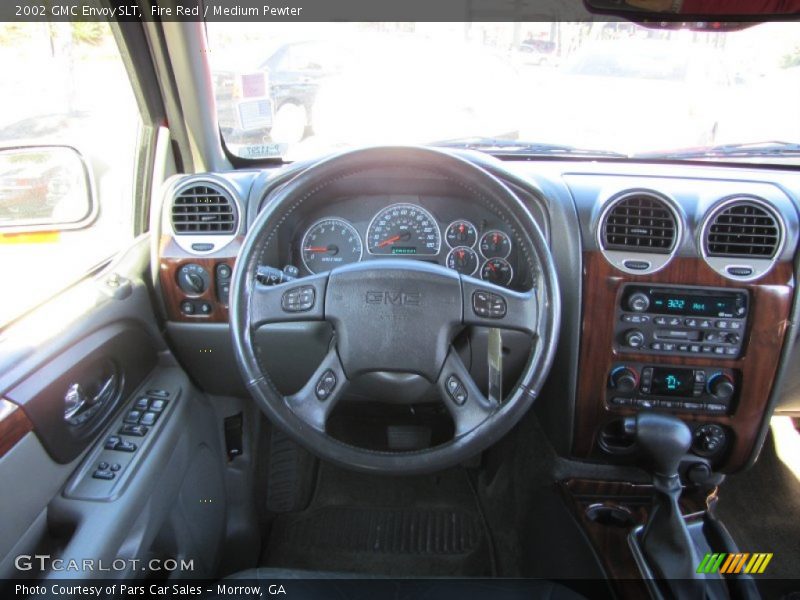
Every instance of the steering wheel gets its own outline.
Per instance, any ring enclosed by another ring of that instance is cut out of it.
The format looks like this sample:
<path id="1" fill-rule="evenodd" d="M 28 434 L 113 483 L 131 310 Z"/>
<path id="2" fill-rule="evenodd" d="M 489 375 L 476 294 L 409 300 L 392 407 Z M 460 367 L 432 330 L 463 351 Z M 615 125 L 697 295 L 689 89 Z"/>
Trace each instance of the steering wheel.
<path id="1" fill-rule="evenodd" d="M 342 153 L 308 167 L 277 192 L 255 220 L 246 237 L 233 272 L 230 307 L 231 329 L 236 359 L 250 393 L 271 422 L 316 456 L 361 471 L 403 474 L 430 472 L 453 466 L 476 455 L 505 435 L 531 407 L 548 375 L 555 349 L 560 316 L 560 300 L 555 269 L 543 232 L 518 198 L 497 178 L 463 158 L 432 149 L 407 147 L 399 148 L 372 148 Z M 522 293 L 463 275 L 443 266 L 417 260 L 390 258 L 359 262 L 273 286 L 261 285 L 255 275 L 269 245 L 276 242 L 277 229 L 291 214 L 332 183 L 354 174 L 390 167 L 442 177 L 463 189 L 470 201 L 478 203 L 508 224 L 534 287 Z M 455 425 L 453 440 L 427 449 L 403 452 L 380 451 L 350 445 L 326 433 L 326 419 L 355 378 L 370 372 L 414 373 L 434 384 Z M 256 328 L 269 323 L 327 320 L 335 330 L 330 349 L 308 382 L 297 392 L 286 397 L 272 384 L 253 339 Z M 451 344 L 456 335 L 467 325 L 521 331 L 531 336 L 531 350 L 519 381 L 504 399 L 491 399 L 481 391 Z"/>

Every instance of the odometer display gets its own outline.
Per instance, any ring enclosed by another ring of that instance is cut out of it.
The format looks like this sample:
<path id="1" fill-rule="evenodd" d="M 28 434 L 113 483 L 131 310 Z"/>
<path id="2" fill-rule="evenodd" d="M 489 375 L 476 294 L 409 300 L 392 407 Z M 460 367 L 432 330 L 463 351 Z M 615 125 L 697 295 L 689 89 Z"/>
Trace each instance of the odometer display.
<path id="1" fill-rule="evenodd" d="M 303 237 L 301 244 L 301 254 L 304 266 L 312 273 L 318 273 L 330 270 L 336 267 L 360 261 L 363 253 L 363 248 L 361 238 L 355 228 L 347 221 L 337 218 L 328 218 L 316 222 L 307 231 Z"/>
<path id="2" fill-rule="evenodd" d="M 370 253 L 376 255 L 439 255 L 441 244 L 441 237 L 437 222 L 429 212 L 418 206 L 411 204 L 395 204 L 384 209 L 374 217 L 368 228 L 367 235 L 367 248 Z"/>

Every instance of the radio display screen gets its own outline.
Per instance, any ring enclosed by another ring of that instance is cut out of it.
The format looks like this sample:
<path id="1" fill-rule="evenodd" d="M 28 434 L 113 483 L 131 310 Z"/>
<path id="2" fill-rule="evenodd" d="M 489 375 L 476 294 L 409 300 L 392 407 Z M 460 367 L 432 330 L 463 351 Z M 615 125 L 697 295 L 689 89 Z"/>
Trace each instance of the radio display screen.
<path id="1" fill-rule="evenodd" d="M 733 318 L 739 318 L 745 316 L 746 310 L 742 296 L 736 295 L 702 295 L 678 293 L 672 293 L 653 290 L 650 295 L 651 303 L 650 311 L 665 314 L 674 314 L 690 316 L 699 316 Z"/>
<path id="2" fill-rule="evenodd" d="M 655 395 L 668 396 L 692 396 L 694 381 L 694 371 L 689 369 L 669 368 L 654 367 L 653 370 L 651 393 Z"/>

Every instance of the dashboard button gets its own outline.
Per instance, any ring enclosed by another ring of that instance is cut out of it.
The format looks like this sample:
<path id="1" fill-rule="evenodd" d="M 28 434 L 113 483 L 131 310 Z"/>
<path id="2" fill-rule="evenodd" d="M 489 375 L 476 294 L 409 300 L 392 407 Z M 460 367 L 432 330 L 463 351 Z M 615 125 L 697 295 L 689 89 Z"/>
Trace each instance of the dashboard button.
<path id="1" fill-rule="evenodd" d="M 660 325 L 662 326 L 667 324 L 667 319 L 664 317 L 657 317 L 653 320 L 656 325 Z"/>

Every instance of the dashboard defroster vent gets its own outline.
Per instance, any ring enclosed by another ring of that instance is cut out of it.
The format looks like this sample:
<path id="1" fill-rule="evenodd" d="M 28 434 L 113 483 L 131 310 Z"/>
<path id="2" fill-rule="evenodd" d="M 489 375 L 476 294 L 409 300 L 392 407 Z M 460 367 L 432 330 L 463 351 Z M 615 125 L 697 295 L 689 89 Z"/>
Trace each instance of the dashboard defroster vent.
<path id="1" fill-rule="evenodd" d="M 706 229 L 703 241 L 706 255 L 710 257 L 730 257 L 771 259 L 777 253 L 781 239 L 781 226 L 775 216 L 763 206 L 748 200 L 738 200 L 727 205 L 712 217 Z"/>
<path id="2" fill-rule="evenodd" d="M 204 182 L 181 190 L 174 199 L 172 205 L 172 224 L 175 234 L 204 235 L 230 235 L 235 232 L 237 225 L 237 215 L 233 200 L 228 193 L 221 188 L 208 182 Z"/>
<path id="3" fill-rule="evenodd" d="M 676 245 L 678 227 L 675 215 L 665 201 L 659 197 L 644 193 L 632 193 L 619 200 L 608 210 L 602 223 L 602 244 L 605 250 L 617 250 L 648 254 L 670 254 Z"/>

